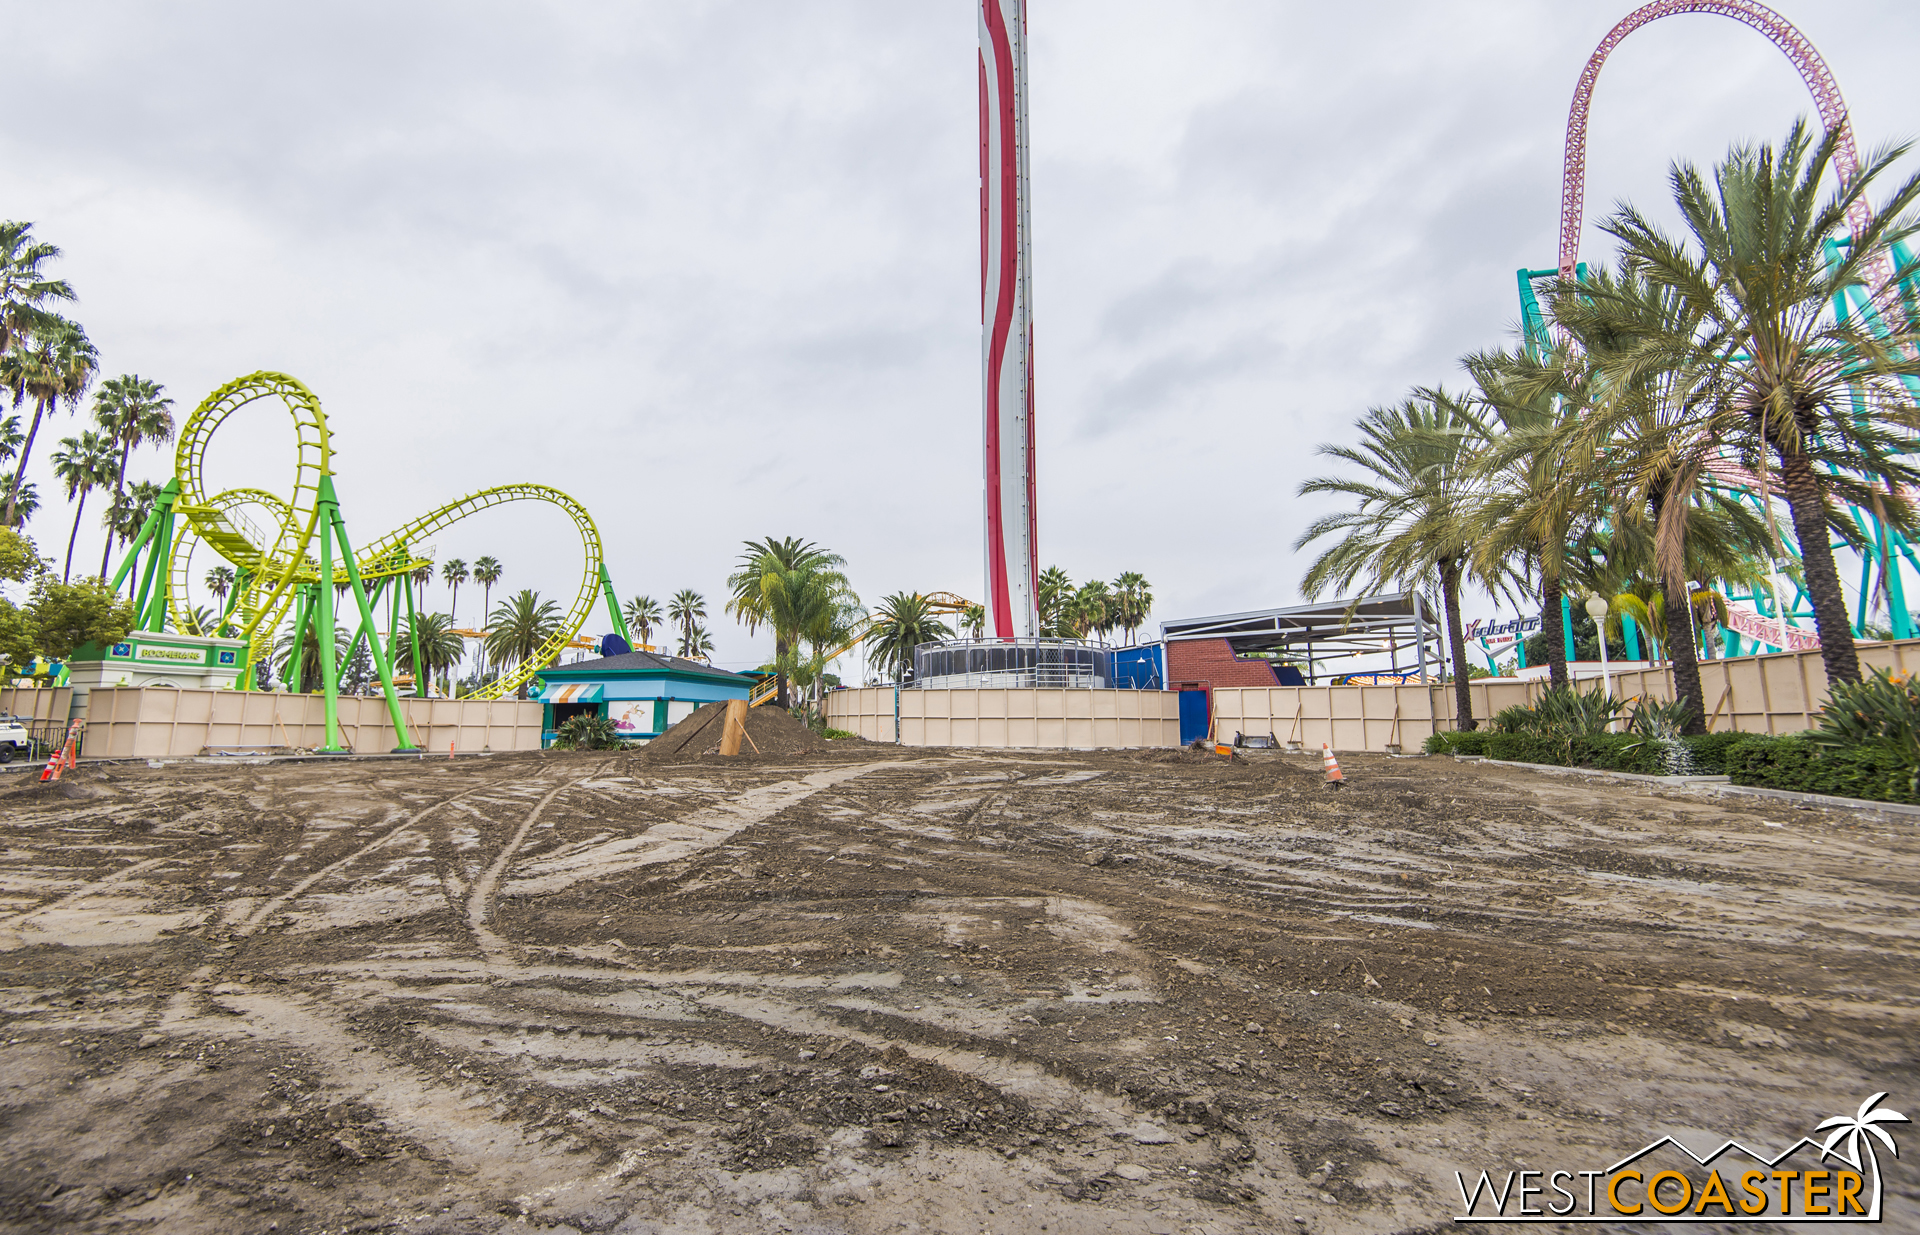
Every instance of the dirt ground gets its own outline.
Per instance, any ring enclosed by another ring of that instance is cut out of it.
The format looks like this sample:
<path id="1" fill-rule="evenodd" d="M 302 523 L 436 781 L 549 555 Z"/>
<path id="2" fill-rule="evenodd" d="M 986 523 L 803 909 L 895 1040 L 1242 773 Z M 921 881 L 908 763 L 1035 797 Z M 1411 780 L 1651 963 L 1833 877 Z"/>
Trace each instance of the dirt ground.
<path id="1" fill-rule="evenodd" d="M 1607 1162 L 1658 1135 L 1783 1145 L 1883 1089 L 1896 1109 L 1913 1106 L 1920 845 L 1913 823 L 1443 760 L 1349 757 L 1346 790 L 1322 788 L 1317 759 L 1266 754 L 1234 764 L 1185 754 L 911 751 L 847 741 L 818 754 L 663 762 L 589 752 L 429 761 L 84 767 L 50 792 L 10 774 L 0 792 L 0 1232 L 48 1232 L 1054 1232 L 1066 1234 L 1439 1231 L 1460 1208 L 1453 1171 Z M 1888 1229 L 1920 1230 L 1920 1183 L 1909 1151 L 1888 1170 Z"/>

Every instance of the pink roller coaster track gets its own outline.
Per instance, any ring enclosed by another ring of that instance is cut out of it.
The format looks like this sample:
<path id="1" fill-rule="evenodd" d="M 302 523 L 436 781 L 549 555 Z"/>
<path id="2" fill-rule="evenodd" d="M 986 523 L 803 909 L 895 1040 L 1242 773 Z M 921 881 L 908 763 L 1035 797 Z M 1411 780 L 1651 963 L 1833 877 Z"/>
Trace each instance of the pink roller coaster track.
<path id="1" fill-rule="evenodd" d="M 1609 32 L 1590 58 L 1580 78 L 1572 100 L 1565 147 L 1559 263 L 1561 277 L 1574 277 L 1584 206 L 1584 168 L 1588 119 L 1593 89 L 1607 56 L 1629 33 L 1659 18 L 1686 13 L 1716 14 L 1738 20 L 1767 36 L 1794 64 L 1814 98 L 1823 125 L 1829 133 L 1839 133 L 1834 166 L 1843 183 L 1850 182 L 1857 171 L 1857 154 L 1844 100 L 1831 71 L 1812 44 L 1778 13 L 1752 0 L 1656 0 L 1632 12 Z M 1849 224 L 1856 234 L 1871 221 L 1871 212 L 1862 199 L 1849 209 Z"/>

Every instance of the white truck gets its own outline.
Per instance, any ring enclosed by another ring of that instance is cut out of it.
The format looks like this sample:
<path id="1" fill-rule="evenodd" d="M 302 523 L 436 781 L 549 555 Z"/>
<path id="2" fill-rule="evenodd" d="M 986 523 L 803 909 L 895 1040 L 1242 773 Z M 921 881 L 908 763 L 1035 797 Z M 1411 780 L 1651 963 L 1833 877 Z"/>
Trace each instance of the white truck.
<path id="1" fill-rule="evenodd" d="M 0 764 L 11 763 L 15 758 L 29 755 L 31 751 L 31 739 L 28 729 L 19 719 L 10 715 L 0 714 Z"/>

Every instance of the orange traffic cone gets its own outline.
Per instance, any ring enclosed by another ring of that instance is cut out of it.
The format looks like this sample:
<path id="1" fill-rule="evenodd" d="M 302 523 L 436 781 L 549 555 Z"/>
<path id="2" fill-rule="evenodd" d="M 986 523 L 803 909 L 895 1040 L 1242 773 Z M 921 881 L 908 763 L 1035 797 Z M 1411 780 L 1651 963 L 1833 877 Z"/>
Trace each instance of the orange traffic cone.
<path id="1" fill-rule="evenodd" d="M 1345 779 L 1335 756 L 1328 743 L 1323 743 L 1323 756 L 1325 768 L 1325 783 L 1330 786 L 1337 787 L 1345 784 Z"/>

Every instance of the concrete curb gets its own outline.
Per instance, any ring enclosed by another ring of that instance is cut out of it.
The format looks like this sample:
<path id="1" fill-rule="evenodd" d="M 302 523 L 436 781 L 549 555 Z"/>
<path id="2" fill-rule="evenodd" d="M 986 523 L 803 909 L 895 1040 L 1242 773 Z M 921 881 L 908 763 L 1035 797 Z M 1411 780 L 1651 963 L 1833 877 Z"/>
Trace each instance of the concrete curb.
<path id="1" fill-rule="evenodd" d="M 1617 780 L 1650 782 L 1675 788 L 1697 788 L 1723 795 L 1767 798 L 1812 807 L 1842 810 L 1907 818 L 1920 818 L 1920 806 L 1781 790 L 1762 787 L 1734 785 L 1728 776 L 1655 776 L 1606 770 L 1504 761 L 1476 756 L 1455 756 L 1456 761 L 1482 763 L 1555 775 L 1577 775 Z"/>
<path id="2" fill-rule="evenodd" d="M 1479 762 L 1494 766 L 1515 768 L 1555 775 L 1575 775 L 1627 781 L 1645 782 L 1674 787 L 1709 786 L 1730 784 L 1730 777 L 1723 775 L 1662 776 L 1623 772 L 1614 770 L 1556 765 L 1544 765 L 1471 756 L 1454 756 L 1460 762 Z"/>

